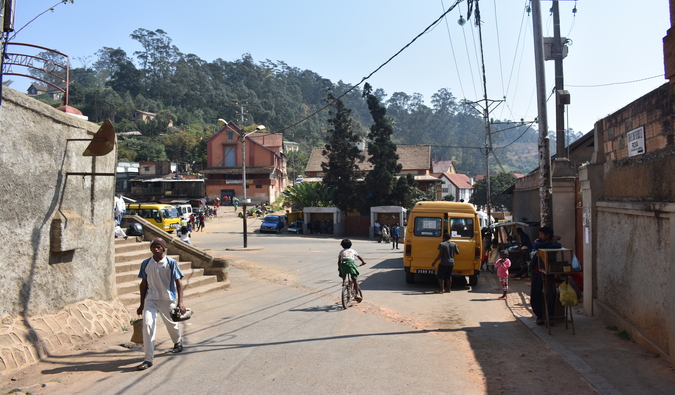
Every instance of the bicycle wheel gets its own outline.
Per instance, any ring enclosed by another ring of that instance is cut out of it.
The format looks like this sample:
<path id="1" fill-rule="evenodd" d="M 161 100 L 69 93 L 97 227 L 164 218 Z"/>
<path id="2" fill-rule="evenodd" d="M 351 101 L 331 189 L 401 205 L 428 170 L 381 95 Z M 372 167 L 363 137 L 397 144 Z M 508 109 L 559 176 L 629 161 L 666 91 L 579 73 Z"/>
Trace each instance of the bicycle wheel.
<path id="1" fill-rule="evenodd" d="M 342 287 L 342 295 L 341 299 L 343 308 L 345 309 L 349 307 L 351 300 L 351 296 L 350 283 L 347 283 L 346 285 Z"/>

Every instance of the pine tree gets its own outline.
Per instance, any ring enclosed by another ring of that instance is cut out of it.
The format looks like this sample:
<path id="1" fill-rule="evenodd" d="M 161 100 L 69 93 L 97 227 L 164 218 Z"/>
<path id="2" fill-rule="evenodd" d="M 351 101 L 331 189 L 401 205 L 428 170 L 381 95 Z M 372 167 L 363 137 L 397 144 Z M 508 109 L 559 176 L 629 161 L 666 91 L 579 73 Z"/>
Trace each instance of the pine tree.
<path id="1" fill-rule="evenodd" d="M 345 107 L 344 103 L 339 99 L 334 102 L 335 113 L 331 112 L 334 117 L 328 119 L 330 137 L 323 151 L 323 155 L 328 158 L 328 162 L 322 162 L 321 166 L 324 173 L 323 184 L 334 188 L 333 204 L 344 211 L 349 211 L 355 208 L 356 198 L 355 187 L 358 167 L 357 160 L 362 161 L 365 159 L 356 145 L 359 141 L 359 136 L 353 131 L 353 122 L 350 116 L 351 110 Z M 335 100 L 333 94 L 328 94 L 327 101 L 331 102 Z"/>
<path id="2" fill-rule="evenodd" d="M 366 83 L 363 94 L 366 99 L 368 107 L 374 122 L 370 129 L 368 146 L 369 162 L 373 165 L 373 169 L 368 173 L 365 179 L 365 186 L 369 203 L 373 206 L 390 205 L 405 205 L 409 199 L 411 177 L 402 177 L 396 181 L 396 175 L 401 172 L 402 166 L 398 161 L 399 157 L 396 151 L 396 146 L 391 139 L 394 129 L 391 118 L 386 117 L 386 109 L 372 92 L 372 87 Z"/>

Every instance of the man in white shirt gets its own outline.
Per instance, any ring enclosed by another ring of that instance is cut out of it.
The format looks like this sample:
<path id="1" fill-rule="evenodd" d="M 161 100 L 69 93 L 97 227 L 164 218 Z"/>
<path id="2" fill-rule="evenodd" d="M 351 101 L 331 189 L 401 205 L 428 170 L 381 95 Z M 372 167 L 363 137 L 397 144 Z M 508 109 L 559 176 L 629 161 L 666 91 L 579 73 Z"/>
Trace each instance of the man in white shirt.
<path id="1" fill-rule="evenodd" d="M 166 242 L 161 238 L 155 238 L 150 246 L 153 256 L 142 262 L 139 276 L 142 280 L 140 287 L 140 305 L 136 313 L 143 316 L 143 337 L 145 357 L 143 363 L 136 368 L 140 370 L 145 370 L 153 366 L 154 354 L 154 347 L 157 319 L 161 317 L 174 344 L 172 353 L 180 353 L 183 349 L 179 325 L 171 319 L 171 310 L 177 306 L 183 315 L 186 311 L 183 301 L 183 288 L 181 280 L 184 276 L 175 260 L 169 257 L 165 257 L 167 246 Z"/>
<path id="2" fill-rule="evenodd" d="M 115 195 L 114 200 L 114 214 L 117 225 L 121 226 L 121 223 L 122 217 L 125 211 L 125 204 L 121 194 L 120 195 L 119 193 Z"/>

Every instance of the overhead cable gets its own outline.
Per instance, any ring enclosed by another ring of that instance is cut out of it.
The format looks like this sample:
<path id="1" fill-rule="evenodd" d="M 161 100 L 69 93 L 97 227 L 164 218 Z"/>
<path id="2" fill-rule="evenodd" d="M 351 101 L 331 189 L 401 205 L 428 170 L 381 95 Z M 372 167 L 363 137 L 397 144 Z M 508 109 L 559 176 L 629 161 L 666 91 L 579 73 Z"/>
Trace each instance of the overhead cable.
<path id="1" fill-rule="evenodd" d="M 297 122 L 278 131 L 279 133 L 292 128 L 296 126 L 329 107 L 355 89 L 371 77 L 390 62 L 421 37 L 433 28 L 450 12 L 464 0 L 455 0 L 454 4 L 438 18 L 408 43 L 372 72 L 365 77 L 363 77 L 361 81 L 346 91 L 324 106 Z"/>

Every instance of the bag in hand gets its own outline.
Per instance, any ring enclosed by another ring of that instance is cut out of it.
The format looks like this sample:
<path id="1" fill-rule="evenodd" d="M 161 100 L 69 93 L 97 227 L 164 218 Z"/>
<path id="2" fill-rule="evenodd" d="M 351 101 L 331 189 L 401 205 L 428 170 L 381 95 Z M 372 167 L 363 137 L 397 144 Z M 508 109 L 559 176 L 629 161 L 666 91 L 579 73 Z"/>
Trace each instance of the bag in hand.
<path id="1" fill-rule="evenodd" d="M 142 319 L 137 319 L 133 321 L 132 320 L 133 331 L 131 339 L 131 342 L 139 344 L 143 344 L 143 319 L 141 318 Z"/>
<path id="2" fill-rule="evenodd" d="M 174 307 L 171 311 L 171 317 L 174 322 L 178 322 L 183 321 L 190 319 L 192 314 L 192 310 L 190 308 L 186 308 L 186 312 L 183 314 L 180 313 L 180 308 L 176 307 Z"/>

